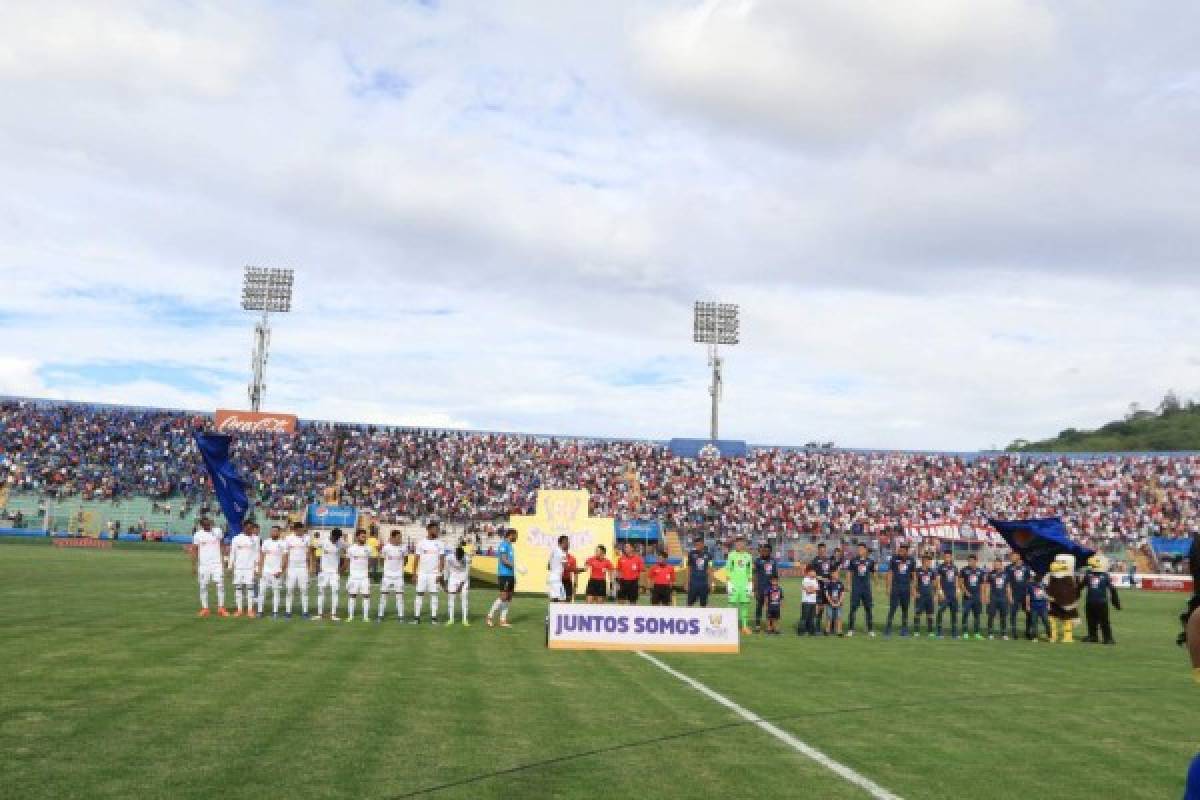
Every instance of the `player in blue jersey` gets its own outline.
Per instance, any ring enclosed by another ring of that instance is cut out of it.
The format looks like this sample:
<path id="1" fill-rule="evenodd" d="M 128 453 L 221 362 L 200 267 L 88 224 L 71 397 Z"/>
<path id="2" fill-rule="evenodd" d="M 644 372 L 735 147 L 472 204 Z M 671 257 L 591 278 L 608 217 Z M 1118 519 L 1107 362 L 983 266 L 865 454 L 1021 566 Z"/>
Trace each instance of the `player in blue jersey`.
<path id="1" fill-rule="evenodd" d="M 755 632 L 761 632 L 762 613 L 768 601 L 768 594 L 772 586 L 772 578 L 778 576 L 778 562 L 773 558 L 771 545 L 763 543 L 759 548 L 759 554 L 753 564 L 753 586 L 755 601 Z"/>
<path id="2" fill-rule="evenodd" d="M 890 558 L 887 579 L 889 591 L 889 609 L 884 632 L 884 637 L 890 637 L 892 629 L 894 615 L 898 608 L 901 612 L 901 621 L 900 636 L 909 636 L 908 624 L 912 589 L 912 579 L 916 566 L 915 560 L 910 557 L 908 543 L 901 543 L 898 547 L 898 552 Z"/>
<path id="3" fill-rule="evenodd" d="M 848 562 L 847 568 L 851 582 L 851 606 L 848 621 L 847 636 L 853 636 L 857 611 L 860 606 L 864 609 L 866 629 L 869 636 L 874 637 L 873 622 L 873 600 L 871 579 L 876 570 L 875 561 L 870 557 L 867 544 L 859 544 L 857 555 Z"/>
<path id="4" fill-rule="evenodd" d="M 953 554 L 949 549 L 943 552 L 943 559 L 937 568 L 937 588 L 938 606 L 936 620 L 937 638 L 943 638 L 943 614 L 948 611 L 950 615 L 951 638 L 957 638 L 957 616 L 959 611 L 958 594 L 958 569 L 953 560 Z"/>
<path id="5" fill-rule="evenodd" d="M 914 572 L 913 579 L 913 590 L 915 598 L 913 626 L 913 636 L 919 636 L 920 617 L 923 612 L 926 617 L 926 634 L 930 637 L 934 636 L 935 594 L 936 590 L 937 574 L 933 564 L 933 555 L 927 551 L 922 557 L 921 564 Z"/>
<path id="6" fill-rule="evenodd" d="M 1036 577 L 1030 568 L 1024 562 L 1021 554 L 1014 550 L 1010 555 L 1010 562 L 1006 570 L 1008 576 L 1010 603 L 1009 629 L 1014 640 L 1019 638 L 1017 623 L 1018 611 L 1024 612 L 1024 631 L 1027 639 L 1036 639 L 1036 630 L 1026 601 L 1029 590 Z"/>
<path id="7" fill-rule="evenodd" d="M 960 570 L 960 579 L 963 590 L 963 599 L 961 623 L 963 639 L 967 639 L 971 635 L 968 631 L 968 619 L 970 615 L 974 617 L 973 632 L 976 639 L 984 639 L 981 629 L 981 619 L 983 611 L 983 600 L 982 595 L 985 583 L 985 575 L 978 565 L 978 559 L 974 553 L 968 556 L 968 566 Z"/>
<path id="8" fill-rule="evenodd" d="M 986 575 L 988 596 L 987 605 L 987 627 L 989 640 L 995 638 L 994 620 L 999 618 L 999 634 L 1003 640 L 1009 639 L 1007 626 L 1009 615 L 1009 576 L 1002 559 L 998 558 L 994 561 L 992 569 Z"/>
<path id="9" fill-rule="evenodd" d="M 494 616 L 498 611 L 500 618 L 499 625 L 506 628 L 511 626 L 508 620 L 508 614 L 515 587 L 517 565 L 516 565 L 514 544 L 517 540 L 518 534 L 515 529 L 509 528 L 505 533 L 505 537 L 497 549 L 497 572 L 499 591 L 499 595 L 486 616 L 486 624 L 490 627 L 494 626 Z"/>
<path id="10" fill-rule="evenodd" d="M 707 608 L 709 596 L 713 590 L 714 577 L 711 560 L 706 550 L 703 537 L 698 536 L 694 538 L 693 547 L 686 556 L 686 567 L 688 575 L 687 603 L 689 607 L 696 605 Z"/>

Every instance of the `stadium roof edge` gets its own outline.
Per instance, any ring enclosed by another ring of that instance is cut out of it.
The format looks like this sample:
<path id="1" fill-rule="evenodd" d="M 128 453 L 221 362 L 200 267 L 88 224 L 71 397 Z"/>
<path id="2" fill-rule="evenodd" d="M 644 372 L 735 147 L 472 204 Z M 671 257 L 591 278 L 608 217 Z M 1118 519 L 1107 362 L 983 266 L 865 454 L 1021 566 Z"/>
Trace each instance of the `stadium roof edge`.
<path id="1" fill-rule="evenodd" d="M 865 455 L 949 456 L 967 459 L 1007 456 L 1024 460 L 1040 461 L 1060 459 L 1089 460 L 1123 457 L 1183 457 L 1200 456 L 1200 450 L 1165 451 L 1048 452 L 1016 452 L 997 450 L 936 450 L 838 447 L 830 448 L 814 448 L 797 445 L 787 445 L 748 443 L 749 450 L 771 450 L 847 453 Z M 586 442 L 618 442 L 641 443 L 667 446 L 669 439 L 599 436 L 562 433 L 541 433 L 471 429 L 458 429 L 376 423 L 360 423 L 301 418 L 300 423 L 310 425 L 326 425 L 360 429 L 417 430 L 456 434 L 521 436 L 533 439 L 553 439 Z M 102 410 L 121 410 L 145 413 L 177 413 L 211 418 L 215 412 L 189 409 L 43 398 L 9 395 L 0 395 L 0 403 L 9 402 L 29 403 L 41 406 L 72 406 Z"/>

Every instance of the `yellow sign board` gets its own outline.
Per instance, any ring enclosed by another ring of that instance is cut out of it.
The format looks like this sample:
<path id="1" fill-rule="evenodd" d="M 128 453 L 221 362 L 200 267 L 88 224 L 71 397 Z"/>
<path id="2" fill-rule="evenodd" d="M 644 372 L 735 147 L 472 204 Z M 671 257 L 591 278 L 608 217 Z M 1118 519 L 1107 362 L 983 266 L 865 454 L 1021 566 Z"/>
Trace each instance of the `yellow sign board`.
<path id="1" fill-rule="evenodd" d="M 551 548 L 555 547 L 559 536 L 567 535 L 570 540 L 570 551 L 575 557 L 580 567 L 593 553 L 597 545 L 604 545 L 614 558 L 615 528 L 613 518 L 589 517 L 589 491 L 580 490 L 539 490 L 534 515 L 513 515 L 508 522 L 519 534 L 514 548 L 517 571 L 516 592 L 547 592 L 548 563 Z"/>

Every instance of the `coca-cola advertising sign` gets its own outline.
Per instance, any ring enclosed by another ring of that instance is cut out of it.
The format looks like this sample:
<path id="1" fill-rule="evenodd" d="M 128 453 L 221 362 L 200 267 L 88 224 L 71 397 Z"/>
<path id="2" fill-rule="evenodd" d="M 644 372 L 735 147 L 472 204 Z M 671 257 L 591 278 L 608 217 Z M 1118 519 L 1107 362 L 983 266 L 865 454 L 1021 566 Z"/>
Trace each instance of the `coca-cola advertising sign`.
<path id="1" fill-rule="evenodd" d="M 217 431 L 223 433 L 295 433 L 298 418 L 294 415 L 268 412 L 217 410 L 215 416 L 215 426 Z"/>

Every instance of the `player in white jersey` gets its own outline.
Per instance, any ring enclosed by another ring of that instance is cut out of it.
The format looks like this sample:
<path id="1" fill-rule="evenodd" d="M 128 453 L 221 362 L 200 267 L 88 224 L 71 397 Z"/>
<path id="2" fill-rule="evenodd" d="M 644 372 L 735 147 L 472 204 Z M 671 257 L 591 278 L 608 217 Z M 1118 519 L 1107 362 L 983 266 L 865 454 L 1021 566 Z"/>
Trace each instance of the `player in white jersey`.
<path id="1" fill-rule="evenodd" d="M 311 557 L 310 540 L 305 532 L 303 523 L 298 522 L 293 524 L 291 533 L 284 539 L 285 557 L 286 591 L 285 608 L 286 616 L 290 618 L 292 614 L 294 590 L 299 590 L 303 616 L 308 618 L 308 587 L 311 568 Z"/>
<path id="2" fill-rule="evenodd" d="M 361 598 L 363 605 L 363 613 L 362 618 L 365 622 L 369 616 L 370 594 L 370 579 L 369 574 L 371 555 L 370 550 L 366 543 L 367 539 L 366 531 L 361 530 L 356 533 L 356 542 L 348 548 L 346 553 L 349 564 L 349 571 L 347 583 L 348 601 L 348 620 L 353 620 L 356 607 L 356 599 Z"/>
<path id="3" fill-rule="evenodd" d="M 416 548 L 417 563 L 416 570 L 416 592 L 413 623 L 420 624 L 424 595 L 430 593 L 431 624 L 437 625 L 437 619 L 439 584 L 443 568 L 444 556 L 441 543 L 438 539 L 439 525 L 435 520 L 426 524 L 427 538 L 419 543 Z"/>
<path id="4" fill-rule="evenodd" d="M 246 522 L 241 533 L 234 536 L 231 542 L 228 564 L 233 576 L 236 610 L 233 616 L 238 617 L 243 616 L 243 607 L 250 618 L 255 617 L 255 603 L 254 592 L 257 568 L 259 564 L 260 539 L 258 525 L 253 522 Z"/>
<path id="5" fill-rule="evenodd" d="M 447 624 L 453 624 L 455 612 L 455 597 L 461 597 L 461 621 L 464 626 L 469 626 L 468 617 L 469 576 L 471 557 L 471 552 L 461 543 L 445 558 L 447 598 Z"/>
<path id="6" fill-rule="evenodd" d="M 193 536 L 192 561 L 194 574 L 198 581 L 201 608 L 198 615 L 205 618 L 210 615 L 208 600 L 208 584 L 216 583 L 217 613 L 224 618 L 228 613 L 224 606 L 224 592 L 222 555 L 221 551 L 222 531 L 214 525 L 209 517 L 202 517 L 199 521 L 199 527 Z"/>
<path id="7" fill-rule="evenodd" d="M 569 537 L 563 535 L 558 538 L 556 547 L 551 550 L 548 565 L 547 589 L 550 602 L 562 602 L 566 600 L 563 577 L 569 546 Z"/>
<path id="8" fill-rule="evenodd" d="M 389 593 L 394 596 L 397 612 L 397 620 L 404 621 L 404 570 L 408 555 L 407 548 L 401 544 L 401 532 L 393 529 L 390 534 L 389 542 L 381 548 L 383 571 L 377 620 L 382 621 L 385 617 Z"/>
<path id="9" fill-rule="evenodd" d="M 282 528 L 275 524 L 270 531 L 270 538 L 263 542 L 260 547 L 259 571 L 260 579 L 258 595 L 258 615 L 263 616 L 266 595 L 268 590 L 273 590 L 273 618 L 278 616 L 282 586 L 282 575 L 285 553 L 282 538 Z"/>
<path id="10" fill-rule="evenodd" d="M 324 600 L 327 589 L 330 597 L 330 619 L 335 621 L 339 619 L 337 615 L 341 562 L 346 550 L 341 529 L 334 528 L 326 541 L 322 543 L 319 558 L 319 573 L 317 579 L 317 600 L 315 620 L 320 620 L 324 612 Z"/>

